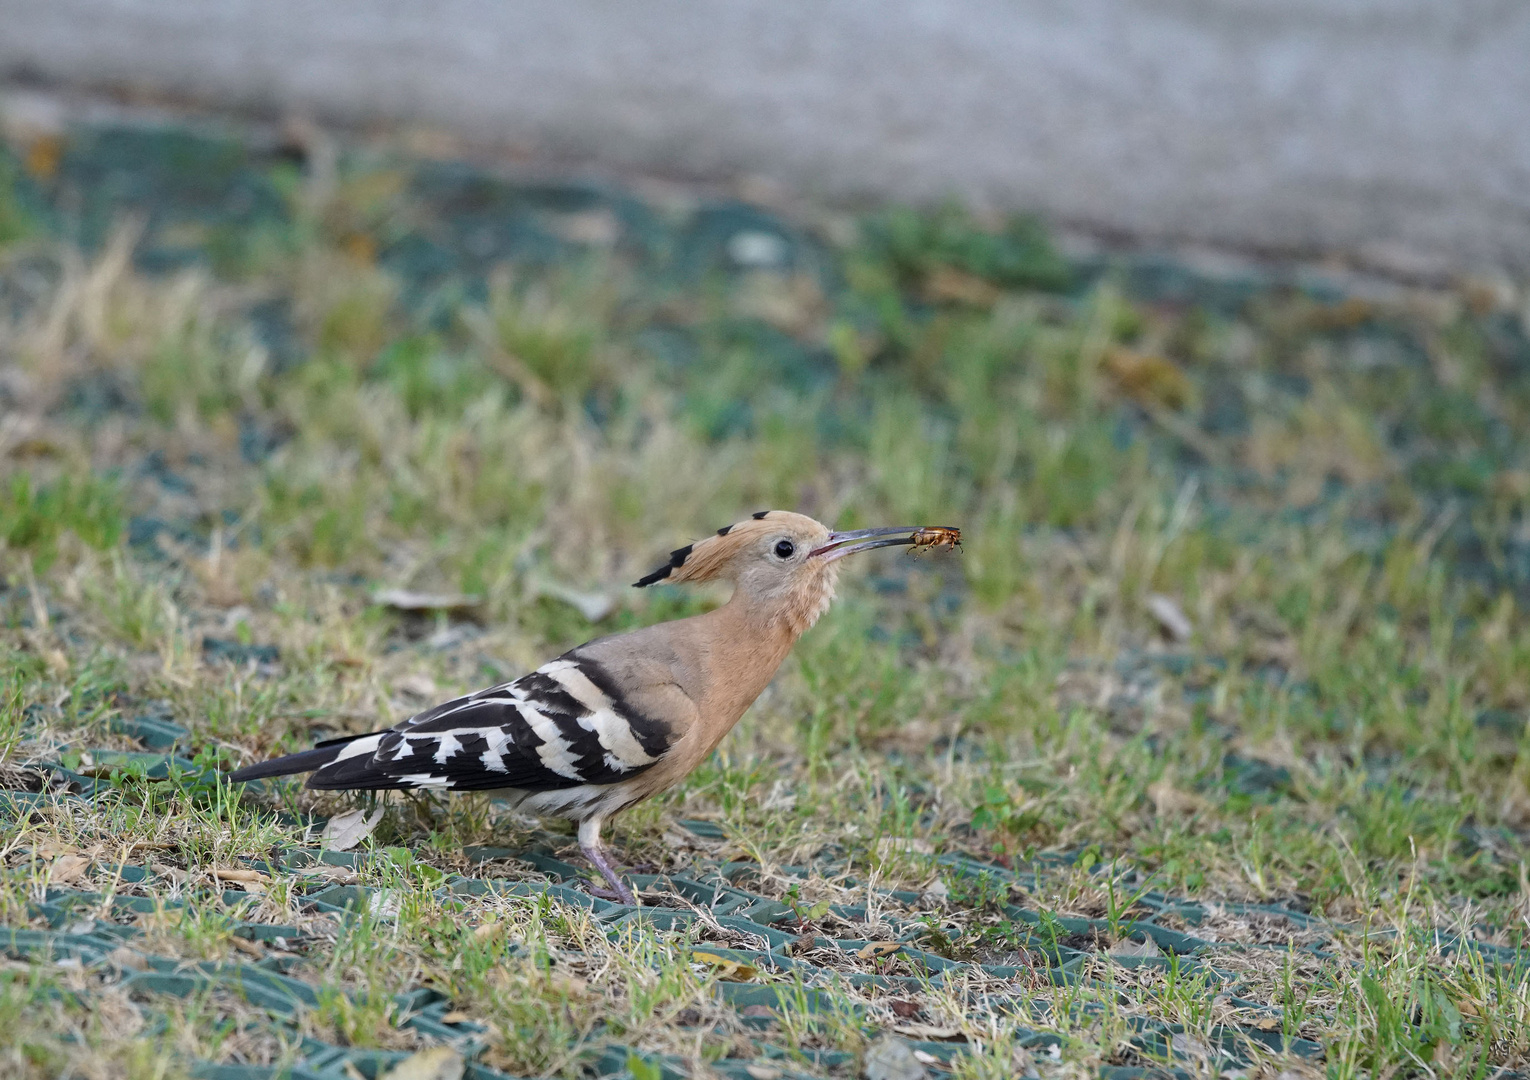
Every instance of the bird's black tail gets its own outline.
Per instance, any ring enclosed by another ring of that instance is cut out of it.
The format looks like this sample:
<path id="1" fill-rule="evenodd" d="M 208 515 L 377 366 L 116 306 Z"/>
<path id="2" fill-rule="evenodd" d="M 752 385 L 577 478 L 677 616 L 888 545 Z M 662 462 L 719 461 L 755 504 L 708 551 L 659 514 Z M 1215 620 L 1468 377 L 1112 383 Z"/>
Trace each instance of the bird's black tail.
<path id="1" fill-rule="evenodd" d="M 235 782 L 243 782 L 272 777 L 312 772 L 335 761 L 347 743 L 367 735 L 357 735 L 324 741 L 309 750 L 253 764 L 228 773 L 226 779 Z"/>

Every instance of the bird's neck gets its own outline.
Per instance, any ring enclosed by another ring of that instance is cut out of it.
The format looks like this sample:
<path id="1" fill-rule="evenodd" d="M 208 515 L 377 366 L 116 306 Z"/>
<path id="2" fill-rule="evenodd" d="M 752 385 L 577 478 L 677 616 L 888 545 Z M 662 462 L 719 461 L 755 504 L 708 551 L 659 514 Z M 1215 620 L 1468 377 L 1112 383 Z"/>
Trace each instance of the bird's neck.
<path id="1" fill-rule="evenodd" d="M 784 640 L 784 650 L 789 650 L 795 640 L 812 627 L 833 601 L 839 568 L 831 563 L 816 573 L 797 577 L 783 586 L 772 582 L 761 591 L 753 591 L 746 582 L 738 583 L 728 604 L 724 606 L 739 628 L 747 628 L 752 635 L 766 635 Z"/>
<path id="2" fill-rule="evenodd" d="M 708 664 L 713 674 L 712 686 L 715 699 L 708 704 L 731 723 L 737 720 L 767 686 L 806 626 L 790 620 L 770 617 L 770 612 L 759 610 L 741 590 L 736 590 L 733 598 L 726 604 L 703 617 L 712 623 L 708 635 Z"/>

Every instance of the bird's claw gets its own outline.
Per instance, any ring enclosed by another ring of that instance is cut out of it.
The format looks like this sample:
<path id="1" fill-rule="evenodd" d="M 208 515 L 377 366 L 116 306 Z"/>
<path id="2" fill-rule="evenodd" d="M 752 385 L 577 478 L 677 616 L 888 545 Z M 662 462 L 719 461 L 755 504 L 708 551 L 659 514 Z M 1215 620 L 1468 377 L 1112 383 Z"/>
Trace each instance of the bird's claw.
<path id="1" fill-rule="evenodd" d="M 637 906 L 637 901 L 631 890 L 616 873 L 599 848 L 590 846 L 582 846 L 581 851 L 611 887 L 610 891 L 621 903 L 631 906 Z M 609 895 L 601 895 L 607 891 L 591 887 L 590 894 L 605 899 L 611 899 Z"/>
<path id="2" fill-rule="evenodd" d="M 622 903 L 631 906 L 636 906 L 635 896 L 629 891 L 625 895 L 613 889 L 593 885 L 588 887 L 589 894 L 603 900 Z"/>

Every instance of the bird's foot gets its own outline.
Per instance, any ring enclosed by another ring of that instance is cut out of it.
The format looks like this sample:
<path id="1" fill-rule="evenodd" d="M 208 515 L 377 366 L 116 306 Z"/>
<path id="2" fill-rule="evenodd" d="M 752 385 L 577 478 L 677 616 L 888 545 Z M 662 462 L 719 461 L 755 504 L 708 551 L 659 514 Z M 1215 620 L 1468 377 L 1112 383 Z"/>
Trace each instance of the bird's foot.
<path id="1" fill-rule="evenodd" d="M 605 857 L 601 849 L 593 846 L 581 845 L 582 853 L 601 874 L 609 885 L 616 898 L 622 903 L 632 906 L 637 906 L 637 901 L 631 890 L 620 878 Z M 605 890 L 598 891 L 591 889 L 592 895 L 600 896 Z"/>

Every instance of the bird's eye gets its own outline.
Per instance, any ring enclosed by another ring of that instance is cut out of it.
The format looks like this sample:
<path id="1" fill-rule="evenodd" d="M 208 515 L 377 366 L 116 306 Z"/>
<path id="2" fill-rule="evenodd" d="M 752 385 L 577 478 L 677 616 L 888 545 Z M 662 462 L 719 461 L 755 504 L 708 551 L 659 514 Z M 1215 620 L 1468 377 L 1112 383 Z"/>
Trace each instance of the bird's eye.
<path id="1" fill-rule="evenodd" d="M 783 539 L 776 544 L 774 550 L 775 554 L 780 558 L 784 560 L 789 558 L 795 553 L 795 546 L 791 541 Z"/>

